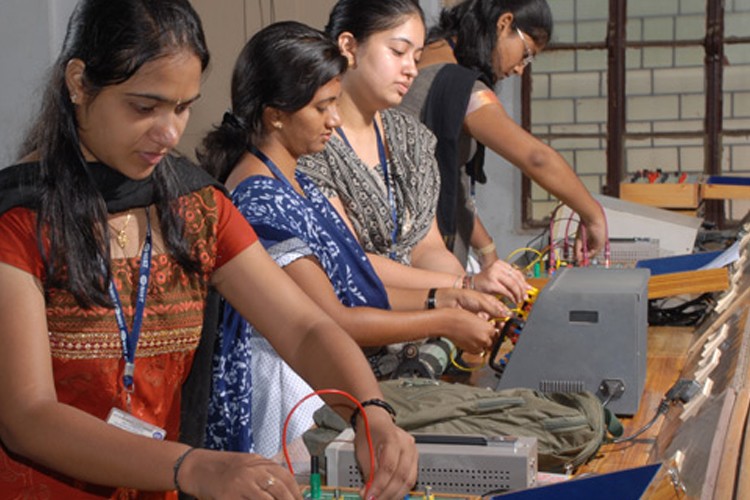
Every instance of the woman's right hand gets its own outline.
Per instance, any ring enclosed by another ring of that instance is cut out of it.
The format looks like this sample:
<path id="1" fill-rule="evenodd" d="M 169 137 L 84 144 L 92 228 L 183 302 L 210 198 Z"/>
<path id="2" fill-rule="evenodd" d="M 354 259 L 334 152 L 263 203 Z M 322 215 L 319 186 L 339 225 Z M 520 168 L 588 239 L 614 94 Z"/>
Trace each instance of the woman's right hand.
<path id="1" fill-rule="evenodd" d="M 280 465 L 259 455 L 244 453 L 224 452 L 202 449 L 197 449 L 186 457 L 179 470 L 178 481 L 183 491 L 201 499 L 237 498 L 248 499 L 271 498 L 279 500 L 301 500 L 302 496 L 298 485 L 288 470 Z"/>
<path id="2" fill-rule="evenodd" d="M 490 349 L 498 335 L 495 323 L 464 310 L 457 309 L 455 310 L 443 310 L 447 318 L 443 322 L 445 329 L 443 332 L 439 332 L 440 336 L 447 338 L 459 349 L 466 352 L 476 354 L 480 354 Z"/>

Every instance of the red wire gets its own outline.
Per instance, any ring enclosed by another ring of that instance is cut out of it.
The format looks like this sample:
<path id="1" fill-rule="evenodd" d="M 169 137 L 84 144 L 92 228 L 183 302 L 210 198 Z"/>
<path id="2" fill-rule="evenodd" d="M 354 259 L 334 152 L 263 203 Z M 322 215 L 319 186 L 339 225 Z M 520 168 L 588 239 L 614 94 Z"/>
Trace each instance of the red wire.
<path id="1" fill-rule="evenodd" d="M 374 478 L 375 468 L 374 447 L 372 441 L 368 419 L 364 408 L 359 401 L 347 392 L 335 389 L 325 389 L 312 392 L 304 397 L 292 408 L 287 416 L 283 426 L 282 441 L 283 453 L 289 469 L 290 473 L 294 476 L 293 466 L 288 452 L 287 443 L 287 433 L 288 425 L 294 412 L 308 399 L 317 395 L 330 394 L 343 396 L 349 399 L 359 408 L 364 424 L 366 437 L 369 450 L 370 466 L 369 477 L 365 487 L 365 492 L 369 491 L 371 485 Z"/>

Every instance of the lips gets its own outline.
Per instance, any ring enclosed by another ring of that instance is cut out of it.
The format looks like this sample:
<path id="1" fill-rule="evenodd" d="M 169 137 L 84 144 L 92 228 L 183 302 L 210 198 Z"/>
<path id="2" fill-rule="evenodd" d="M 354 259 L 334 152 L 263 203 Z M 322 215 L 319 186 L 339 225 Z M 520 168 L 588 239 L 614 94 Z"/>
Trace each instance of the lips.
<path id="1" fill-rule="evenodd" d="M 164 157 L 167 153 L 159 153 L 141 152 L 140 155 L 148 165 L 155 165 L 159 163 Z"/>
<path id="2" fill-rule="evenodd" d="M 410 88 L 410 83 L 401 82 L 397 82 L 397 87 L 401 95 L 405 95 L 407 93 Z"/>

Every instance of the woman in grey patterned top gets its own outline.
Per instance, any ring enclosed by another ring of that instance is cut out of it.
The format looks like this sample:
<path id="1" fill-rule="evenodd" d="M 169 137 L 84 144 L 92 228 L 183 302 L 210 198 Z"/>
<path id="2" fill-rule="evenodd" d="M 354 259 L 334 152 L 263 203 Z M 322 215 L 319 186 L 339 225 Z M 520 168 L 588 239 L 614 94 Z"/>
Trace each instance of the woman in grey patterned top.
<path id="1" fill-rule="evenodd" d="M 434 155 L 435 139 L 431 132 L 414 117 L 389 109 L 400 103 L 417 74 L 416 64 L 421 56 L 425 32 L 423 13 L 414 0 L 339 0 L 332 10 L 326 31 L 336 41 L 349 62 L 349 69 L 343 78 L 339 108 L 343 123 L 322 153 L 301 158 L 300 169 L 316 182 L 345 220 L 367 252 L 378 274 L 386 285 L 402 287 L 474 287 L 486 292 L 501 294 L 520 302 L 529 288 L 522 274 L 504 262 L 498 261 L 474 277 L 467 276 L 461 264 L 446 247 L 438 230 L 435 215 L 440 180 Z"/>

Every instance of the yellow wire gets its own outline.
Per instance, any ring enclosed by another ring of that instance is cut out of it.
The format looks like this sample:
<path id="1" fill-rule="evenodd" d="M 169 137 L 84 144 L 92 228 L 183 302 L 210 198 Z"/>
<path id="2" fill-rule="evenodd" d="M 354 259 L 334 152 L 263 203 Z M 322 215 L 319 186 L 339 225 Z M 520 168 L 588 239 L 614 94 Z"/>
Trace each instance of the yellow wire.
<path id="1" fill-rule="evenodd" d="M 482 364 L 472 368 L 463 366 L 457 363 L 455 357 L 456 352 L 457 354 L 457 349 L 454 347 L 451 351 L 450 356 L 450 360 L 453 366 L 461 371 L 469 372 L 473 372 L 478 370 L 486 366 L 488 361 L 487 362 L 488 355 L 483 356 L 483 360 Z"/>

